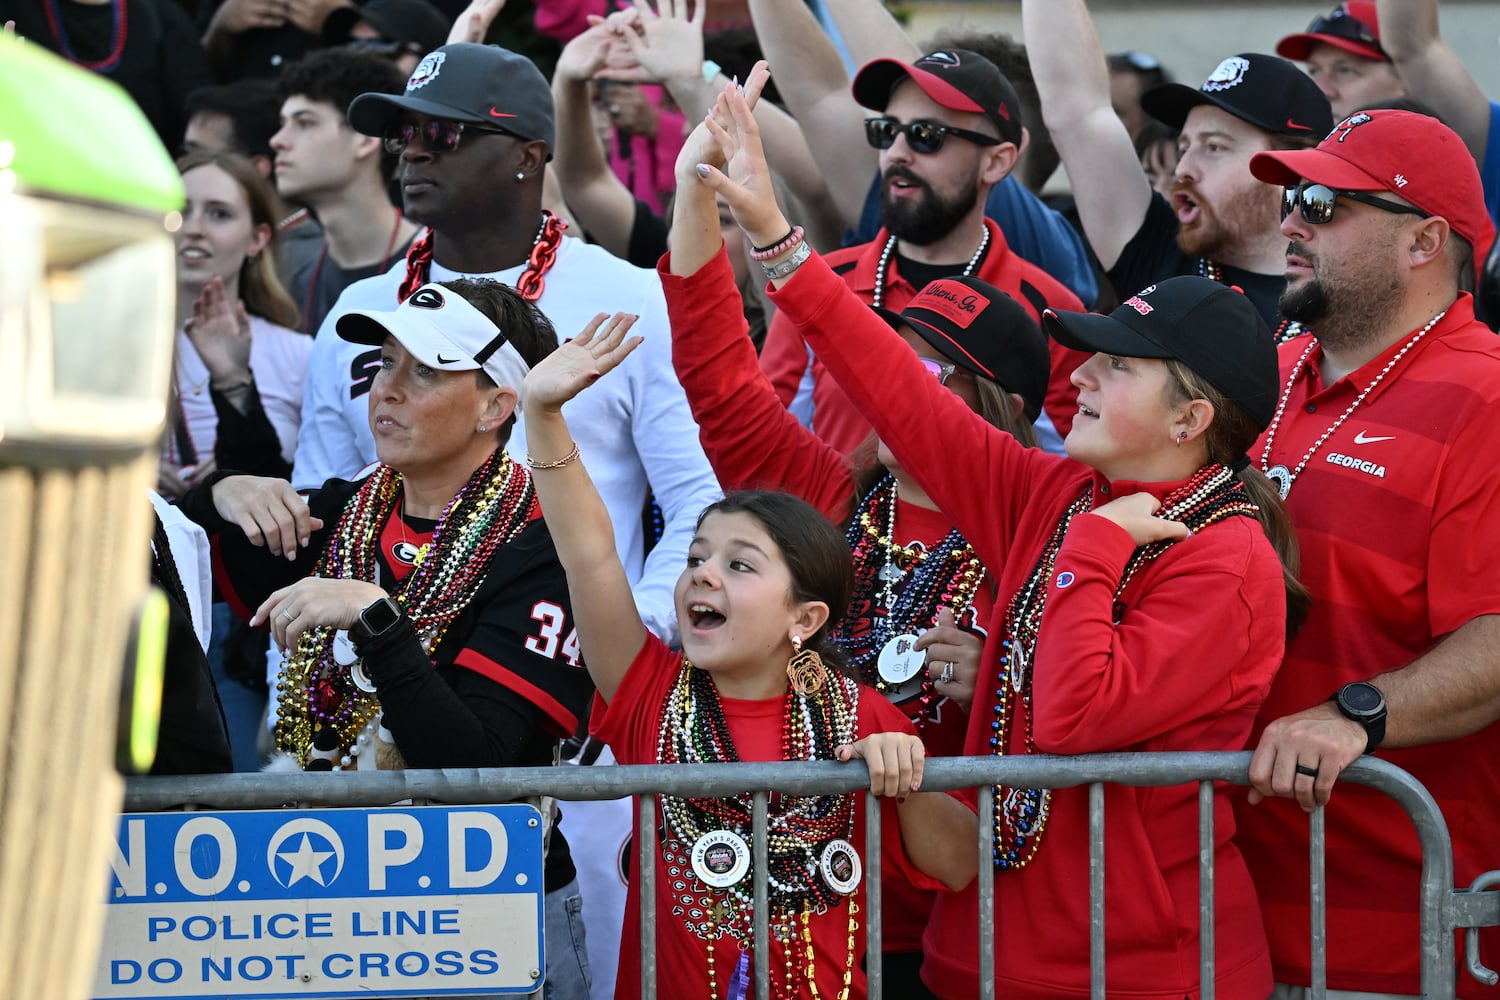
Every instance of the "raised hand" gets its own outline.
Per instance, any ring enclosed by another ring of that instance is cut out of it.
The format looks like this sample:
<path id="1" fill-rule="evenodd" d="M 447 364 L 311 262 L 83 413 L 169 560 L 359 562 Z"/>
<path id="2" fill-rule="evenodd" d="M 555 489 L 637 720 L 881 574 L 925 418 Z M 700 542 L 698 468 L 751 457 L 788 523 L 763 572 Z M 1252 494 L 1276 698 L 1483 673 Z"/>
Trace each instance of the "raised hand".
<path id="1" fill-rule="evenodd" d="M 926 651 L 926 669 L 929 676 L 935 683 L 937 692 L 955 702 L 967 713 L 973 701 L 982 656 L 983 640 L 977 635 L 958 626 L 952 611 L 946 607 L 938 611 L 937 625 L 921 634 L 914 648 Z"/>
<path id="2" fill-rule="evenodd" d="M 621 21 L 614 25 L 615 35 L 628 50 L 641 69 L 638 73 L 626 68 L 608 68 L 599 75 L 604 78 L 642 82 L 664 82 L 695 77 L 700 74 L 704 58 L 703 21 L 708 0 L 661 0 L 655 11 L 646 0 L 634 0 L 636 18 L 629 22 Z"/>
<path id="3" fill-rule="evenodd" d="M 745 95 L 740 88 L 729 86 L 721 93 L 713 112 L 703 123 L 717 142 L 722 169 L 708 161 L 699 162 L 694 169 L 701 181 L 726 200 L 739 224 L 755 246 L 770 245 L 785 236 L 790 227 L 777 203 L 769 169 L 760 140 L 759 129 Z M 746 84 L 746 90 L 763 87 L 766 64 L 762 61 L 755 65 Z"/>
<path id="4" fill-rule="evenodd" d="M 448 44 L 463 42 L 482 43 L 493 21 L 504 8 L 507 0 L 473 0 L 453 23 L 447 40 Z"/>
<path id="5" fill-rule="evenodd" d="M 611 316 L 601 313 L 593 318 L 577 336 L 563 344 L 530 371 L 523 384 L 521 395 L 526 413 L 555 412 L 585 388 L 619 365 L 643 340 L 638 336 L 625 338 L 638 316 L 619 312 Z"/>
<path id="6" fill-rule="evenodd" d="M 695 176 L 703 178 L 698 166 L 722 167 L 725 162 L 724 148 L 709 125 L 710 118 L 726 129 L 733 123 L 725 95 L 732 90 L 743 96 L 747 108 L 752 112 L 770 75 L 764 60 L 756 63 L 744 84 L 740 86 L 735 80 L 728 84 L 706 116 L 688 136 L 678 154 L 676 169 L 679 186 Z"/>
<path id="7" fill-rule="evenodd" d="M 239 301 L 231 303 L 219 276 L 215 275 L 203 288 L 195 300 L 193 314 L 185 326 L 185 333 L 209 371 L 212 385 L 250 377 L 251 328 L 243 303 Z"/>

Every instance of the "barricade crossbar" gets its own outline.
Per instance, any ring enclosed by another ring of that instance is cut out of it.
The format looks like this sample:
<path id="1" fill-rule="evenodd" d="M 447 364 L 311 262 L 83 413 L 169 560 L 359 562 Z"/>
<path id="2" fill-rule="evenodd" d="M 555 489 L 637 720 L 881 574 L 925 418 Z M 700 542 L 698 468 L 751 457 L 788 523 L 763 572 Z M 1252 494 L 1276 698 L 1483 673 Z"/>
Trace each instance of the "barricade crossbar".
<path id="1" fill-rule="evenodd" d="M 546 795 L 565 800 L 598 800 L 640 795 L 637 871 L 640 884 L 642 1000 L 656 998 L 655 942 L 656 794 L 717 798 L 752 791 L 755 985 L 757 1000 L 769 1000 L 769 935 L 766 832 L 769 793 L 817 795 L 857 791 L 868 787 L 868 773 L 862 761 L 469 769 L 213 775 L 133 778 L 126 783 L 127 811 L 272 808 L 315 802 L 321 807 L 376 807 L 401 803 L 488 804 Z M 1181 752 L 1054 756 L 937 758 L 926 761 L 922 790 L 939 792 L 978 787 L 978 816 L 989 816 L 994 785 L 1018 788 L 1090 787 L 1091 996 L 1106 997 L 1104 938 L 1104 783 L 1141 787 L 1199 783 L 1201 996 L 1214 1000 L 1214 930 L 1213 809 L 1215 781 L 1248 785 L 1249 752 Z M 1492 986 L 1498 977 L 1479 961 L 1477 927 L 1500 925 L 1500 893 L 1485 891 L 1500 884 L 1500 871 L 1488 872 L 1466 888 L 1454 888 L 1452 844 L 1443 816 L 1431 794 L 1405 770 L 1368 756 L 1344 771 L 1339 780 L 1370 787 L 1394 799 L 1412 820 L 1421 846 L 1420 911 L 1421 996 L 1453 997 L 1457 983 L 1451 942 L 1457 929 L 1468 928 L 1468 971 L 1478 980 Z M 1321 809 L 1311 815 L 1310 881 L 1313 1000 L 1326 997 L 1324 846 L 1324 815 Z M 994 998 L 994 872 L 988 823 L 980 822 L 977 845 L 981 998 Z M 880 801 L 867 796 L 865 861 L 867 954 L 880 954 Z M 883 996 L 879 962 L 871 961 L 867 973 L 870 999 Z"/>

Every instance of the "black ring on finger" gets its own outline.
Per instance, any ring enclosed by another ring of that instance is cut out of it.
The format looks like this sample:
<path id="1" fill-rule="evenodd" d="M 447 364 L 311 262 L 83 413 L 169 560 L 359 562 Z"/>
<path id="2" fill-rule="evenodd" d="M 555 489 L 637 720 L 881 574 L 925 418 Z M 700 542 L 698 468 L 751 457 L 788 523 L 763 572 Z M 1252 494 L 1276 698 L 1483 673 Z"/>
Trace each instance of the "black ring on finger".
<path id="1" fill-rule="evenodd" d="M 1302 775 L 1316 779 L 1319 775 L 1319 769 L 1307 767 L 1299 763 L 1295 767 L 1295 771 L 1298 775 Z"/>

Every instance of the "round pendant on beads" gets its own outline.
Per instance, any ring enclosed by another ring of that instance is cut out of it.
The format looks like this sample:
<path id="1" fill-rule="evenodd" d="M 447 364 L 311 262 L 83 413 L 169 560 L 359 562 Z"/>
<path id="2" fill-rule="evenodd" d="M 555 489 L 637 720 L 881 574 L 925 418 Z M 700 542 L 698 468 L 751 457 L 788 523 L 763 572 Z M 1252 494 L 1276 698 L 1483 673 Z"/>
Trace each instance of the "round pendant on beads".
<path id="1" fill-rule="evenodd" d="M 713 888 L 727 888 L 739 882 L 748 870 L 750 862 L 749 849 L 743 838 L 733 831 L 721 830 L 706 833 L 696 841 L 691 852 L 691 862 L 694 872 L 702 883 Z"/>
<path id="2" fill-rule="evenodd" d="M 882 680 L 891 685 L 900 685 L 914 676 L 925 666 L 925 651 L 914 649 L 918 636 L 909 633 L 896 636 L 889 640 L 880 651 L 877 661 L 878 674 Z"/>
<path id="3" fill-rule="evenodd" d="M 335 663 L 340 666 L 351 666 L 359 661 L 360 657 L 357 653 L 347 630 L 341 629 L 335 632 L 332 647 L 332 652 Z"/>
<path id="4" fill-rule="evenodd" d="M 366 671 L 361 659 L 356 659 L 349 667 L 351 680 L 358 689 L 366 693 L 372 694 L 376 693 L 376 687 Z"/>
<path id="5" fill-rule="evenodd" d="M 826 884 L 840 895 L 849 895 L 857 889 L 862 877 L 862 864 L 852 844 L 842 839 L 835 839 L 828 842 L 822 850 L 818 864 L 819 870 Z"/>
<path id="6" fill-rule="evenodd" d="M 1290 470 L 1284 465 L 1278 464 L 1265 471 L 1266 477 L 1274 484 L 1281 499 L 1285 500 L 1288 496 L 1292 481 Z"/>

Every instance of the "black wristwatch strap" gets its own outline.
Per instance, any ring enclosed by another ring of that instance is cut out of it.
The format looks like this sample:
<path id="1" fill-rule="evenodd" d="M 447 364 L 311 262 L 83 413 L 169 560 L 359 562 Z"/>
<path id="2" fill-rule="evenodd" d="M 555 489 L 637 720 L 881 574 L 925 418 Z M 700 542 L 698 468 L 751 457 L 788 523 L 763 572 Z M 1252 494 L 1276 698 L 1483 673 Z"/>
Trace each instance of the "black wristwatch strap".
<path id="1" fill-rule="evenodd" d="M 402 619 L 403 611 L 399 604 L 391 597 L 381 597 L 362 610 L 349 630 L 350 639 L 357 647 L 389 631 Z"/>

